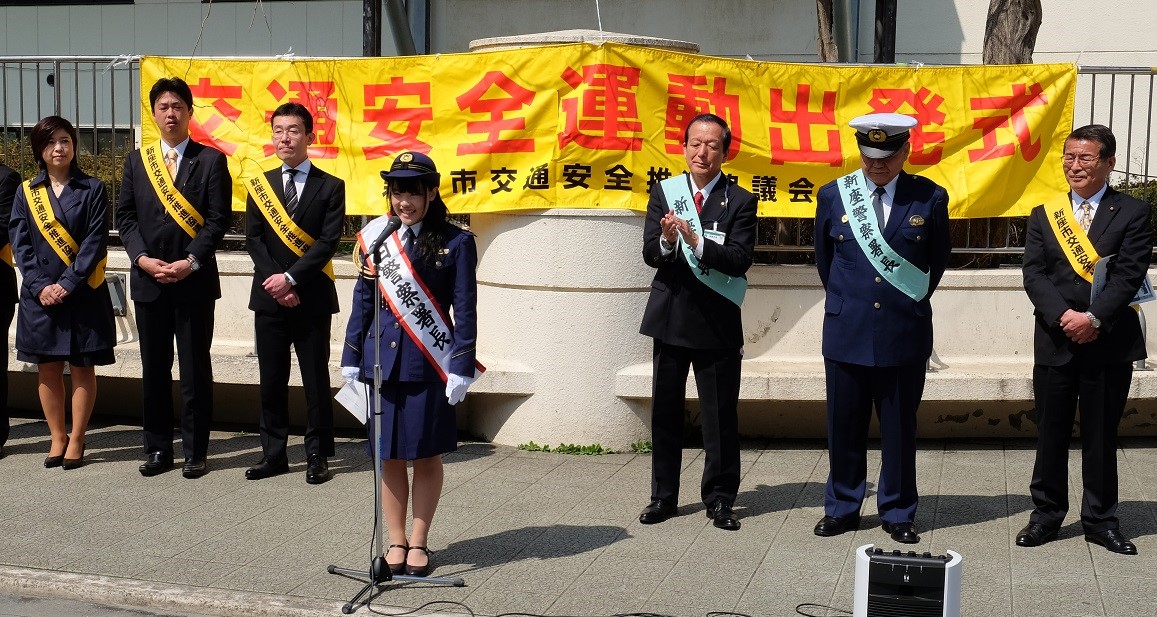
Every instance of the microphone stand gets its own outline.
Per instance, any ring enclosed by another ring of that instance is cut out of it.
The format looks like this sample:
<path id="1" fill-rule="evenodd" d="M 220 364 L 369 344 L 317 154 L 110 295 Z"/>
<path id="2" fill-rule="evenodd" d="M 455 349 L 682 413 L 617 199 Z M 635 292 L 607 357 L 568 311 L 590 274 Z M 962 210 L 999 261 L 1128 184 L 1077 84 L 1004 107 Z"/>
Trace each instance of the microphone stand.
<path id="1" fill-rule="evenodd" d="M 380 405 L 380 392 L 383 379 L 382 371 L 379 327 L 382 298 L 377 279 L 380 268 L 382 251 L 376 250 L 372 253 L 374 277 L 374 311 L 372 323 L 374 354 L 373 385 L 366 417 L 373 424 L 373 435 L 370 446 L 370 452 L 373 459 L 374 498 L 375 506 L 373 555 L 368 570 L 359 570 L 328 565 L 327 573 L 367 579 L 364 587 L 348 602 L 342 606 L 342 614 L 352 614 L 359 606 L 367 606 L 376 596 L 385 591 L 384 585 L 393 580 L 422 582 L 440 585 L 465 586 L 465 580 L 459 577 L 453 578 L 423 577 L 392 573 L 385 561 L 383 546 L 384 518 L 383 514 L 381 458 L 379 452 L 382 433 Z M 376 587 L 378 593 L 371 593 Z"/>

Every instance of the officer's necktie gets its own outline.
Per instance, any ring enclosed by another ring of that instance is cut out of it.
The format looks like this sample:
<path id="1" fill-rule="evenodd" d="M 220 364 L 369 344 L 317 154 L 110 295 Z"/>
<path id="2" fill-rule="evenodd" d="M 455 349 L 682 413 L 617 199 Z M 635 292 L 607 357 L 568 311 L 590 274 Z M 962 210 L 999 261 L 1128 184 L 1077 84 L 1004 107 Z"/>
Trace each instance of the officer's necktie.
<path id="1" fill-rule="evenodd" d="M 1091 226 L 1092 220 L 1092 205 L 1086 200 L 1080 203 L 1081 215 L 1078 221 L 1083 230 L 1087 232 Z"/>
<path id="2" fill-rule="evenodd" d="M 295 179 L 295 175 L 299 170 L 290 168 L 286 170 L 287 177 L 284 188 L 285 200 L 285 206 L 288 213 L 291 217 L 294 215 L 295 209 L 298 204 L 298 196 Z"/>
<path id="3" fill-rule="evenodd" d="M 875 212 L 878 224 L 880 228 L 886 226 L 886 222 L 882 200 L 882 196 L 886 191 L 883 186 L 879 186 L 872 194 L 872 202 Z"/>
<path id="4" fill-rule="evenodd" d="M 416 237 L 412 228 L 407 228 L 404 234 L 404 250 L 412 262 L 417 256 Z"/>
<path id="5" fill-rule="evenodd" d="M 696 191 L 694 195 L 694 203 L 698 214 L 701 214 L 703 207 L 704 197 L 702 191 Z"/>
<path id="6" fill-rule="evenodd" d="M 174 149 L 170 149 L 164 156 L 165 163 L 171 179 L 175 179 L 177 171 L 177 166 L 178 152 Z"/>

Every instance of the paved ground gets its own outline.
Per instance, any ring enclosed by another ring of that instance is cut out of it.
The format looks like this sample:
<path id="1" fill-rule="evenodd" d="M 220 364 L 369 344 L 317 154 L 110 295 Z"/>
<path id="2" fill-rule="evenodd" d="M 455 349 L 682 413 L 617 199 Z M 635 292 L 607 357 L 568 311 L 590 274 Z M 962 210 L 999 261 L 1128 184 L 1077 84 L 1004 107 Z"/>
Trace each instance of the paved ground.
<path id="1" fill-rule="evenodd" d="M 512 448 L 473 443 L 446 457 L 446 486 L 431 540 L 436 575 L 466 579 L 465 587 L 440 587 L 419 583 L 391 583 L 370 608 L 375 611 L 418 607 L 433 601 L 459 602 L 481 616 L 512 612 L 591 616 L 643 611 L 689 617 L 725 610 L 763 616 L 794 615 L 797 603 L 812 602 L 851 611 L 854 585 L 854 550 L 863 543 L 898 549 L 881 530 L 870 502 L 860 532 L 819 539 L 810 530 L 820 516 L 827 457 L 820 442 L 746 443 L 739 508 L 744 528 L 734 533 L 713 529 L 696 500 L 702 454 L 687 449 L 680 516 L 655 527 L 636 522 L 649 491 L 649 455 L 617 454 L 594 457 L 522 452 Z M 176 471 L 149 480 L 138 475 L 140 433 L 133 426 L 99 426 L 89 433 L 87 466 L 71 471 L 42 468 L 48 433 L 42 422 L 17 419 L 0 471 L 0 589 L 0 615 L 42 615 L 22 610 L 35 603 L 19 597 L 44 596 L 178 615 L 336 615 L 362 584 L 325 572 L 328 564 L 365 568 L 371 555 L 372 479 L 362 440 L 339 440 L 334 480 L 322 486 L 305 485 L 301 438 L 291 443 L 292 474 L 257 482 L 244 481 L 242 472 L 260 456 L 255 435 L 215 433 L 207 477 L 187 481 Z M 1157 440 L 1126 440 L 1120 452 L 1122 528 L 1135 539 L 1141 555 L 1126 558 L 1085 543 L 1073 514 L 1058 541 L 1037 549 L 1019 549 L 1012 543 L 1031 506 L 1026 491 L 1034 454 L 1028 441 L 922 442 L 918 465 L 922 500 L 917 523 L 924 533 L 917 550 L 941 553 L 950 548 L 964 555 L 963 614 L 969 616 L 1119 616 L 1152 615 L 1157 581 Z M 1079 485 L 1078 451 L 1073 450 L 1069 482 Z M 425 611 L 466 612 L 465 608 L 440 603 Z M 814 616 L 840 613 L 809 609 Z M 875 474 L 878 455 L 869 460 Z"/>
<path id="2" fill-rule="evenodd" d="M 208 615 L 183 612 L 177 613 L 160 610 L 110 607 L 93 602 L 80 601 L 56 597 L 41 597 L 25 595 L 0 594 L 0 617 L 209 617 Z"/>

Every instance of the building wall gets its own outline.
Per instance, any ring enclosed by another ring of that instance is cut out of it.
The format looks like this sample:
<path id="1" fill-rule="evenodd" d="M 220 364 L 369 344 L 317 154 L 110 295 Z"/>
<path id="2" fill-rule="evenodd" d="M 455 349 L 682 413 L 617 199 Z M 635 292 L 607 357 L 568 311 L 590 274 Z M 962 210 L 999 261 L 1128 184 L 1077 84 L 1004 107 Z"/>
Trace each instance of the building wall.
<path id="1" fill-rule="evenodd" d="M 358 0 L 330 0 L 202 3 L 198 0 L 136 0 L 135 4 L 0 7 L 0 56 L 132 55 L 213 56 L 294 54 L 300 56 L 362 56 L 362 3 Z M 394 54 L 392 39 L 387 38 L 383 43 L 383 54 Z"/>
<path id="2" fill-rule="evenodd" d="M 0 55 L 270 55 L 291 52 L 300 56 L 361 56 L 362 2 L 358 0 L 329 0 L 202 3 L 198 0 L 136 0 L 135 4 L 0 7 Z M 599 3 L 603 30 L 691 41 L 700 44 L 703 54 L 764 60 L 810 62 L 816 59 L 816 20 L 814 3 L 795 0 L 730 0 L 720 3 L 673 2 L 669 0 L 604 1 Z M 1148 30 L 1157 20 L 1157 3 L 1147 0 L 1118 0 L 1093 7 L 1080 0 L 1046 2 L 1034 62 L 1077 62 L 1083 65 L 1157 66 L 1157 49 Z M 431 46 L 436 53 L 466 52 L 473 39 L 579 28 L 599 29 L 596 3 L 567 0 L 428 0 L 431 17 Z M 937 64 L 980 63 L 988 0 L 898 1 L 897 61 Z M 871 61 L 875 0 L 862 0 L 859 6 L 859 61 Z M 384 25 L 383 54 L 395 53 L 388 26 Z M 1074 14 L 1082 17 L 1079 27 L 1074 27 Z"/>

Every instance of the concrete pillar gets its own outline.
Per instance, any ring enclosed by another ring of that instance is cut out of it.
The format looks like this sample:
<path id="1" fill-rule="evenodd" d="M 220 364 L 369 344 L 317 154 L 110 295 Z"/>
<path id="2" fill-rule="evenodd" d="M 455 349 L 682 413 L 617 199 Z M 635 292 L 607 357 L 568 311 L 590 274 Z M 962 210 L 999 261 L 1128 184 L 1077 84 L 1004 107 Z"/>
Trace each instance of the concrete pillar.
<path id="1" fill-rule="evenodd" d="M 471 215 L 471 227 L 479 243 L 479 348 L 482 360 L 492 370 L 472 388 L 468 401 L 467 430 L 484 439 L 510 446 L 532 441 L 545 445 L 568 443 L 626 449 L 632 441 L 649 438 L 649 401 L 616 397 L 615 382 L 619 369 L 650 360 L 652 340 L 637 333 L 654 271 L 644 265 L 641 256 L 643 215 L 628 210 L 557 209 Z M 581 42 L 615 42 L 697 53 L 698 45 L 679 41 L 585 30 L 575 30 L 471 41 L 471 51 Z"/>

